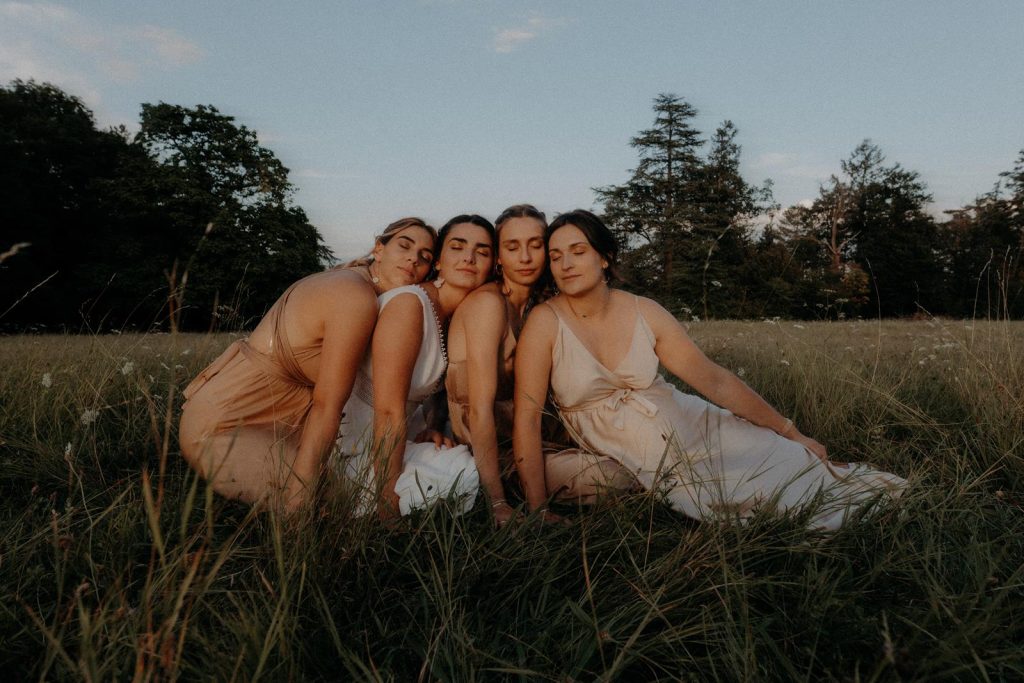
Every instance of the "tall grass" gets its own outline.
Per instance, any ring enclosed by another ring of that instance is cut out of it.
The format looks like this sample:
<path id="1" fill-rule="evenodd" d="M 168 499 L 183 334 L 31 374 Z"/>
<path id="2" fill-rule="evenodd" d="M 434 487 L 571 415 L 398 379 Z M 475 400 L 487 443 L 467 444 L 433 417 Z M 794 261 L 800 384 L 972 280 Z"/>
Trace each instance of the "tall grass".
<path id="1" fill-rule="evenodd" d="M 913 485 L 899 504 L 880 508 L 828 538 L 806 531 L 800 517 L 760 517 L 743 526 L 700 524 L 684 519 L 648 494 L 630 495 L 586 509 L 565 508 L 571 527 L 542 527 L 535 520 L 494 530 L 484 505 L 458 518 L 444 504 L 389 527 L 356 515 L 350 500 L 330 499 L 302 519 L 286 519 L 213 496 L 181 461 L 175 437 L 181 387 L 229 341 L 228 336 L 128 335 L 105 337 L 0 337 L 0 669 L 25 679 L 403 680 L 1024 680 L 1024 353 L 1024 324 L 928 321 L 881 323 L 706 323 L 690 326 L 694 338 L 714 359 L 735 371 L 841 459 L 866 460 L 911 478 Z"/>

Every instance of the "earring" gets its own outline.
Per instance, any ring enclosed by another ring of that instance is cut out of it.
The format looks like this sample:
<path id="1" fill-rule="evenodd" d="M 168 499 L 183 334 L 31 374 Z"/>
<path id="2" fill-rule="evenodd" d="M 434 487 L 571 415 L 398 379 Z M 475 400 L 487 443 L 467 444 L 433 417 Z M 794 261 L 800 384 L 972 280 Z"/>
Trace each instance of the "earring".
<path id="1" fill-rule="evenodd" d="M 434 280 L 434 286 L 438 289 L 440 289 L 445 283 L 445 279 L 442 277 L 438 277 L 438 278 Z"/>
<path id="2" fill-rule="evenodd" d="M 367 267 L 367 271 L 370 275 L 371 283 L 376 284 L 380 284 L 380 279 L 373 271 L 373 266 L 376 262 L 372 261 Z"/>

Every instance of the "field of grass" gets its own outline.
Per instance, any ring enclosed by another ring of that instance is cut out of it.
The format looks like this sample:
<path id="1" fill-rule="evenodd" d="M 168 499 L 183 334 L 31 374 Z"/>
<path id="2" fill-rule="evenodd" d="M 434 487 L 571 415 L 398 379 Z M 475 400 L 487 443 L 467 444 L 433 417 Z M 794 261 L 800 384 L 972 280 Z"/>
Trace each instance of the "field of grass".
<path id="1" fill-rule="evenodd" d="M 392 527 L 354 516 L 349 500 L 328 500 L 306 519 L 283 519 L 214 497 L 177 455 L 176 430 L 181 388 L 230 341 L 228 335 L 25 336 L 0 338 L 0 669 L 17 679 L 392 680 L 694 680 L 757 681 L 1024 680 L 1024 323 L 930 321 L 818 323 L 766 322 L 694 323 L 690 332 L 711 357 L 737 373 L 841 459 L 865 460 L 910 478 L 913 484 L 899 503 L 879 509 L 828 538 L 806 532 L 799 518 L 760 517 L 743 526 L 692 523 L 649 495 L 639 494 L 565 513 L 573 523 L 562 529 L 529 522 L 493 530 L 485 504 L 457 518 L 443 504 Z"/>

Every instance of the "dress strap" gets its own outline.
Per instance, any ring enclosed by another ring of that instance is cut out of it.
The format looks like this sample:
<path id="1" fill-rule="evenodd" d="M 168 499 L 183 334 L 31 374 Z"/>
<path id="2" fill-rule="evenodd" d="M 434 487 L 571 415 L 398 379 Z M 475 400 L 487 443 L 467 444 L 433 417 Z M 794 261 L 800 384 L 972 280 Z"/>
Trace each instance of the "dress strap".
<path id="1" fill-rule="evenodd" d="M 313 382 L 303 372 L 297 361 L 284 324 L 284 311 L 291 294 L 301 280 L 292 285 L 286 290 L 272 310 L 272 325 L 273 329 L 272 350 L 273 358 L 283 371 L 282 379 L 294 384 L 313 386 Z"/>

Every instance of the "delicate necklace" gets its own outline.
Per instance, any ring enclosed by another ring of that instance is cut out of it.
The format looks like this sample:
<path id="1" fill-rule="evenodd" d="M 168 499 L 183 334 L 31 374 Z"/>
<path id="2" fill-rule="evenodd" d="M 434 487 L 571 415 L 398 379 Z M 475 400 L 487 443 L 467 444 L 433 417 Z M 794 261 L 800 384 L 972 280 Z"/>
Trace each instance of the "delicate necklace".
<path id="1" fill-rule="evenodd" d="M 607 291 L 604 300 L 601 305 L 595 313 L 587 314 L 581 314 L 577 312 L 573 306 L 571 297 L 566 297 L 565 300 L 573 315 L 578 318 L 585 319 L 592 317 L 597 313 L 603 312 L 607 307 L 611 295 L 610 291 Z"/>

